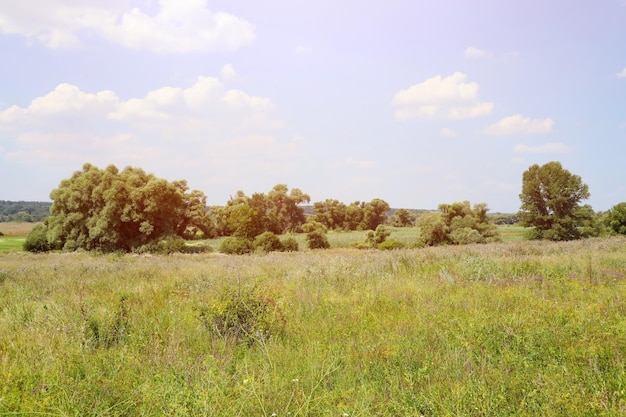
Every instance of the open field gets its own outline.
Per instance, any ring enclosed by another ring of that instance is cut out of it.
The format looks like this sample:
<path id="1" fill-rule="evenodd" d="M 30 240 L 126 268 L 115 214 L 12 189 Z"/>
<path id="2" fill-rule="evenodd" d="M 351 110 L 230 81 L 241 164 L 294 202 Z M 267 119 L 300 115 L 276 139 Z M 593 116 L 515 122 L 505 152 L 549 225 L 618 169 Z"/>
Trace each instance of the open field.
<path id="1" fill-rule="evenodd" d="M 626 410 L 626 238 L 606 238 L 564 243 L 530 242 L 388 251 L 328 250 L 235 257 L 216 254 L 157 256 L 108 255 L 96 256 L 83 253 L 30 254 L 23 252 L 0 254 L 0 415 L 119 416 L 502 416 L 624 416 Z"/>

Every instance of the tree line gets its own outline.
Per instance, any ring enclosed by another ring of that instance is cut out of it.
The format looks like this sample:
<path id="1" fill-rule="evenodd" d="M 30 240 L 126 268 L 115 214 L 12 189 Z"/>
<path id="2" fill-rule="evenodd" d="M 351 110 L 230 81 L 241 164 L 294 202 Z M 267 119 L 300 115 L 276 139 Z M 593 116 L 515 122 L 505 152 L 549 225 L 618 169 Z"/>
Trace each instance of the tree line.
<path id="1" fill-rule="evenodd" d="M 185 240 L 203 238 L 228 237 L 223 244 L 223 251 L 230 253 L 247 253 L 258 247 L 268 250 L 298 250 L 292 239 L 279 240 L 277 236 L 292 233 L 307 233 L 307 243 L 312 249 L 329 247 L 325 232 L 332 230 L 369 230 L 366 241 L 354 245 L 360 247 L 382 247 L 389 235 L 384 225 L 420 227 L 420 236 L 415 246 L 450 244 L 486 243 L 498 240 L 496 224 L 509 224 L 514 220 L 529 228 L 529 237 L 536 239 L 569 240 L 609 233 L 626 234 L 626 203 L 620 203 L 601 216 L 595 213 L 589 205 L 580 205 L 581 201 L 589 197 L 589 190 L 579 177 L 564 169 L 559 162 L 551 162 L 542 166 L 534 165 L 522 174 L 521 210 L 515 215 L 489 215 L 486 203 L 470 205 L 467 201 L 439 205 L 438 211 L 418 214 L 405 209 L 397 209 L 389 219 L 390 205 L 379 197 L 367 202 L 356 201 L 348 205 L 333 198 L 313 203 L 310 215 L 305 215 L 304 204 L 310 203 L 310 196 L 297 188 L 290 189 L 284 184 L 275 185 L 269 192 L 248 195 L 239 190 L 222 206 L 207 207 L 205 193 L 189 189 L 185 180 L 171 182 L 147 173 L 139 168 L 127 167 L 120 171 L 113 165 L 100 169 L 88 163 L 52 191 L 50 212 L 43 224 L 34 228 L 25 245 L 26 249 L 34 251 L 63 250 L 135 251 L 178 250 L 185 247 Z M 387 242 L 386 248 L 398 248 L 397 242 Z"/>

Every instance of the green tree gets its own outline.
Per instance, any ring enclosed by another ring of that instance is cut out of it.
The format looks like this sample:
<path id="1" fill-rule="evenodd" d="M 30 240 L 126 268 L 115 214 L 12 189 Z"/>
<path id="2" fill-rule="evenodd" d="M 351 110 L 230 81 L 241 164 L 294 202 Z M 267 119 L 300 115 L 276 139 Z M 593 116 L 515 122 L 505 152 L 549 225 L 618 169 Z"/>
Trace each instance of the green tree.
<path id="1" fill-rule="evenodd" d="M 303 208 L 298 205 L 310 201 L 310 197 L 299 189 L 295 188 L 289 191 L 287 185 L 283 184 L 278 184 L 267 194 L 268 210 L 267 214 L 269 227 L 268 230 L 278 234 L 282 234 L 295 231 L 299 227 L 306 222 Z"/>
<path id="2" fill-rule="evenodd" d="M 208 232 L 210 220 L 207 213 L 202 211 L 201 206 L 205 204 L 205 197 L 200 191 L 193 191 L 188 195 L 186 181 L 168 182 L 138 168 L 126 167 L 121 173 L 113 164 L 102 170 L 90 164 L 85 164 L 81 170 L 74 173 L 71 178 L 63 180 L 59 186 L 51 192 L 50 196 L 53 201 L 49 218 L 47 237 L 52 247 L 70 250 L 78 249 L 110 251 L 121 250 L 132 250 L 159 240 L 167 236 L 182 236 L 195 229 L 201 227 Z"/>
<path id="3" fill-rule="evenodd" d="M 386 213 L 390 208 L 389 204 L 385 201 L 377 198 L 364 205 L 363 212 L 363 219 L 361 223 L 362 230 L 375 230 L 379 225 L 384 223 L 386 219 Z"/>
<path id="4" fill-rule="evenodd" d="M 519 196 L 522 203 L 518 215 L 521 225 L 533 228 L 531 237 L 536 239 L 563 240 L 570 240 L 580 238 L 581 234 L 579 228 L 588 218 L 589 214 L 587 210 L 580 210 L 579 202 L 589 197 L 588 185 L 584 184 L 579 176 L 571 174 L 558 162 L 550 162 L 541 166 L 534 164 L 523 173 L 522 182 L 522 191 Z"/>
<path id="5" fill-rule="evenodd" d="M 626 235 L 626 202 L 622 202 L 615 205 L 610 209 L 606 212 L 603 218 L 604 223 L 609 229 L 613 233 L 622 235 Z"/>
<path id="6" fill-rule="evenodd" d="M 414 221 L 414 219 L 410 211 L 406 209 L 397 209 L 393 215 L 392 225 L 396 227 L 406 227 L 412 225 Z"/>
<path id="7" fill-rule="evenodd" d="M 469 201 L 446 204 L 439 204 L 439 212 L 422 215 L 417 221 L 420 228 L 420 240 L 422 244 L 429 246 L 447 244 L 458 244 L 485 243 L 497 240 L 497 229 L 487 214 L 488 210 L 487 205 L 483 203 L 476 204 L 471 208 Z"/>

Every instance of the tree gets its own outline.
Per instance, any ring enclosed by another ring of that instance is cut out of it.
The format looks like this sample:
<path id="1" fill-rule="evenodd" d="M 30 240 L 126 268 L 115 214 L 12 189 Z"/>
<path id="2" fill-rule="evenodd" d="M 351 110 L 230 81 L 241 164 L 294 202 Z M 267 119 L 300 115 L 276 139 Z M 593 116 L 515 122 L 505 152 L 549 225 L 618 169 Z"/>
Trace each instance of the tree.
<path id="1" fill-rule="evenodd" d="M 397 209 L 393 215 L 392 225 L 396 227 L 406 227 L 412 225 L 414 220 L 412 215 L 410 211 L 406 209 Z"/>
<path id="2" fill-rule="evenodd" d="M 363 220 L 361 226 L 363 230 L 375 230 L 379 225 L 384 223 L 386 218 L 386 213 L 390 208 L 389 204 L 385 201 L 377 198 L 364 205 Z"/>
<path id="3" fill-rule="evenodd" d="M 610 230 L 613 233 L 624 235 L 626 235 L 626 202 L 622 202 L 615 205 L 610 209 L 606 212 L 603 218 L 604 223 Z"/>
<path id="4" fill-rule="evenodd" d="M 497 240 L 497 229 L 487 214 L 488 210 L 487 205 L 483 203 L 476 204 L 471 208 L 469 201 L 438 205 L 439 211 L 422 215 L 418 218 L 418 225 L 420 229 L 420 243 L 429 246 L 448 244 L 458 244 L 485 243 Z"/>
<path id="5" fill-rule="evenodd" d="M 187 195 L 187 181 L 168 182 L 138 168 L 126 167 L 121 173 L 113 164 L 102 170 L 90 164 L 85 164 L 81 170 L 74 172 L 71 178 L 63 180 L 59 186 L 51 192 L 50 196 L 53 201 L 48 222 L 47 238 L 52 248 L 71 250 L 79 249 L 109 251 L 123 250 L 128 251 L 144 246 L 168 236 L 183 236 L 196 229 L 210 231 L 210 220 L 205 209 L 201 210 L 207 198 L 199 191 L 193 191 Z"/>
<path id="6" fill-rule="evenodd" d="M 562 240 L 570 240 L 580 238 L 581 234 L 579 228 L 589 216 L 588 210 L 580 210 L 579 202 L 590 197 L 588 186 L 584 184 L 579 176 L 571 174 L 558 162 L 550 162 L 542 166 L 535 164 L 522 174 L 522 192 L 519 196 L 522 203 L 518 215 L 521 225 L 533 228 L 532 237 L 537 239 Z"/>

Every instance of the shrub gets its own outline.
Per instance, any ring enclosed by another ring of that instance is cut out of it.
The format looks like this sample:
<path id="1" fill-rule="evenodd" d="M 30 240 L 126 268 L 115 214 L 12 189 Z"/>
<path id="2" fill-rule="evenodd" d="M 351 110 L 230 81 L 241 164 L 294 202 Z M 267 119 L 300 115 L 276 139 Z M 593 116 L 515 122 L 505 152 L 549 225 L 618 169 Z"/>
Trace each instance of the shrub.
<path id="1" fill-rule="evenodd" d="M 44 224 L 40 224 L 35 226 L 28 235 L 25 241 L 23 246 L 24 250 L 31 252 L 45 252 L 51 250 L 50 245 L 47 238 L 47 228 Z"/>
<path id="2" fill-rule="evenodd" d="M 299 251 L 299 247 L 298 243 L 296 239 L 292 237 L 288 237 L 282 240 L 282 242 L 283 250 L 289 252 L 295 252 Z"/>
<path id="3" fill-rule="evenodd" d="M 384 225 L 378 225 L 375 231 L 369 231 L 367 235 L 367 242 L 370 246 L 375 248 L 386 240 L 391 234 Z"/>
<path id="4" fill-rule="evenodd" d="M 330 244 L 325 233 L 315 230 L 307 233 L 306 238 L 309 249 L 325 249 L 330 248 Z"/>
<path id="5" fill-rule="evenodd" d="M 390 240 L 386 240 L 378 245 L 378 249 L 383 250 L 403 249 L 405 246 L 402 242 L 397 241 L 393 239 L 388 239 Z"/>
<path id="6" fill-rule="evenodd" d="M 230 237 L 225 239 L 222 243 L 220 247 L 220 252 L 227 254 L 234 254 L 239 255 L 251 253 L 254 249 L 253 242 L 247 239 L 234 237 Z"/>
<path id="7" fill-rule="evenodd" d="M 283 251 L 284 249 L 283 245 L 279 238 L 272 232 L 267 231 L 255 237 L 254 244 L 254 248 L 266 252 L 279 251 Z"/>
<path id="8" fill-rule="evenodd" d="M 281 309 L 273 299 L 256 294 L 254 290 L 230 289 L 223 292 L 214 303 L 200 309 L 200 319 L 207 328 L 219 336 L 237 343 L 250 345 L 256 341 L 263 342 L 282 333 L 286 324 L 286 320 Z"/>

